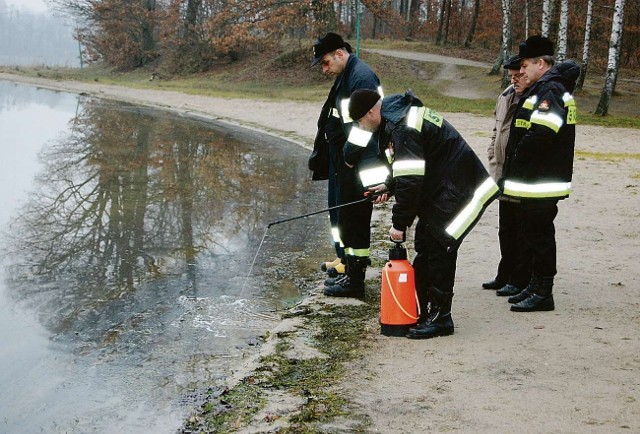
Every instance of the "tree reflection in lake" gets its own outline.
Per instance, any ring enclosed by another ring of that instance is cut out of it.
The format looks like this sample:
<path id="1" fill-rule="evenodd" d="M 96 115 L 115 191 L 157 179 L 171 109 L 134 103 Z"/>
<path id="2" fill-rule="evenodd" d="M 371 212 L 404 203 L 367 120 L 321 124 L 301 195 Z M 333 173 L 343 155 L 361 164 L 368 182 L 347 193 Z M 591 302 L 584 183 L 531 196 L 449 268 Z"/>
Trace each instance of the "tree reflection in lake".
<path id="1" fill-rule="evenodd" d="M 50 145 L 40 154 L 44 167 L 28 203 L 13 220 L 7 235 L 8 289 L 13 299 L 32 307 L 60 345 L 72 345 L 71 351 L 90 365 L 108 363 L 120 373 L 113 380 L 118 390 L 134 366 L 143 366 L 147 380 L 127 386 L 143 388 L 146 381 L 155 394 L 174 396 L 225 374 L 222 366 L 211 366 L 207 354 L 229 354 L 244 350 L 249 339 L 272 325 L 275 317 L 259 314 L 282 306 L 282 299 L 297 299 L 315 264 L 327 241 L 316 234 L 326 232 L 326 218 L 297 220 L 285 228 L 272 228 L 246 292 L 241 290 L 252 259 L 269 221 L 325 207 L 321 187 L 308 182 L 305 150 L 261 135 L 242 133 L 127 106 L 84 101 L 69 133 Z"/>

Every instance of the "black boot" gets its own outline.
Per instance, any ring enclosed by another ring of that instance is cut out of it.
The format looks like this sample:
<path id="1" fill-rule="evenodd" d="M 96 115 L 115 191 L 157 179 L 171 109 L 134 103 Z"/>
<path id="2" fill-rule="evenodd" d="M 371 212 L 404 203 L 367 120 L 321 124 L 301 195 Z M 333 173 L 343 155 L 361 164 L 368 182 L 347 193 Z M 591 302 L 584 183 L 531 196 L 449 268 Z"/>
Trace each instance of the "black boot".
<path id="1" fill-rule="evenodd" d="M 330 277 L 325 280 L 324 285 L 328 287 L 329 286 L 331 286 L 341 282 L 342 280 L 346 279 L 347 275 L 346 274 L 342 274 L 336 277 Z"/>
<path id="2" fill-rule="evenodd" d="M 518 303 L 526 299 L 531 296 L 534 292 L 534 288 L 540 284 L 541 279 L 536 276 L 532 276 L 530 281 L 526 288 L 513 296 L 509 297 L 508 302 L 512 304 Z"/>
<path id="3" fill-rule="evenodd" d="M 366 269 L 369 262 L 367 257 L 359 257 L 348 255 L 346 257 L 346 277 L 332 285 L 325 288 L 324 294 L 328 296 L 341 297 L 348 297 L 363 298 L 365 294 L 364 283 Z"/>
<path id="4" fill-rule="evenodd" d="M 522 292 L 523 290 L 524 289 L 518 287 L 518 286 L 510 284 L 506 284 L 505 286 L 497 290 L 496 293 L 497 296 L 513 296 L 518 294 Z"/>
<path id="5" fill-rule="evenodd" d="M 411 339 L 427 339 L 440 336 L 450 335 L 454 333 L 454 325 L 451 314 L 451 306 L 453 293 L 448 293 L 441 291 L 434 287 L 432 287 L 428 290 L 430 303 L 428 319 L 424 322 L 419 323 L 416 327 L 410 328 L 406 336 Z"/>
<path id="6" fill-rule="evenodd" d="M 511 306 L 511 311 L 520 312 L 551 311 L 555 309 L 555 307 L 552 293 L 553 283 L 553 277 L 540 277 L 540 283 L 533 288 L 533 293 L 527 298 Z"/>
<path id="7" fill-rule="evenodd" d="M 503 279 L 499 277 L 494 278 L 496 279 L 486 282 L 482 284 L 482 288 L 485 289 L 496 290 L 502 288 L 507 282 Z"/>

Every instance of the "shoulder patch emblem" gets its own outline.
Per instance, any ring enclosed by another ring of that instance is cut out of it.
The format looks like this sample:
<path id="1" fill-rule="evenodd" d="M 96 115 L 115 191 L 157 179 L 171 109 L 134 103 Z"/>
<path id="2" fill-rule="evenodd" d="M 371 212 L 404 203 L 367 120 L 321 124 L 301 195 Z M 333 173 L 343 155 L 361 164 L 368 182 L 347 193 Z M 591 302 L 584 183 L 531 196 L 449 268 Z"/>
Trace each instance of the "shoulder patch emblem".
<path id="1" fill-rule="evenodd" d="M 550 107 L 549 105 L 549 101 L 547 100 L 542 100 L 538 106 L 538 110 L 541 111 L 548 111 Z"/>

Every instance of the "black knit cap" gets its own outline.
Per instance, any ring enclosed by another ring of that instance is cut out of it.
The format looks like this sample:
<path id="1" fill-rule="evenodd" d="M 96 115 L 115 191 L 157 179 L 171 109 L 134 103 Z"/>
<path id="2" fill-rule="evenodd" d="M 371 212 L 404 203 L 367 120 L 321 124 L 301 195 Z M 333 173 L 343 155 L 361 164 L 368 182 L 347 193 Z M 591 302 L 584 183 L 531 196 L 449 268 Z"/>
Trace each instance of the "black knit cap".
<path id="1" fill-rule="evenodd" d="M 526 41 L 519 44 L 519 52 L 518 56 L 523 59 L 540 57 L 545 55 L 552 56 L 554 55 L 554 45 L 549 39 L 540 35 L 530 36 Z"/>
<path id="2" fill-rule="evenodd" d="M 366 89 L 358 89 L 351 94 L 348 108 L 350 116 L 355 122 L 365 116 L 370 109 L 377 103 L 380 98 L 380 95 L 374 91 Z"/>
<path id="3" fill-rule="evenodd" d="M 323 56 L 336 50 L 340 48 L 345 48 L 350 54 L 352 51 L 351 46 L 343 40 L 341 36 L 335 33 L 328 33 L 317 40 L 313 47 L 313 52 L 314 58 L 310 66 L 312 67 L 319 63 Z"/>
<path id="4" fill-rule="evenodd" d="M 513 55 L 515 56 L 510 57 L 504 65 L 503 68 L 507 70 L 519 70 L 520 68 L 520 64 L 522 59 L 523 58 L 518 55 Z"/>

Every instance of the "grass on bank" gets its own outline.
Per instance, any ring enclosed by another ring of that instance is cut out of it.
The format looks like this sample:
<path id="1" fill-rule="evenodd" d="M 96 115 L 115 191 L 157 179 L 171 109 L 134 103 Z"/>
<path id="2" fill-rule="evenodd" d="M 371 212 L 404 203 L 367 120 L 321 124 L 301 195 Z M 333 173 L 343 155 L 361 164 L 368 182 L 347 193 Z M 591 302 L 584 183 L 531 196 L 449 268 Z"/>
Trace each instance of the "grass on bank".
<path id="1" fill-rule="evenodd" d="M 73 80 L 144 89 L 169 90 L 198 95 L 235 98 L 307 101 L 322 103 L 332 82 L 329 78 L 322 76 L 319 68 L 309 68 L 310 50 L 302 43 L 296 47 L 288 48 L 275 55 L 266 53 L 233 63 L 219 63 L 211 72 L 181 76 L 165 74 L 161 69 L 149 67 L 126 72 L 115 71 L 102 65 L 94 65 L 81 69 L 34 67 L 0 67 L 1 72 L 61 80 Z M 389 57 L 366 52 L 366 48 L 381 48 L 444 54 L 491 63 L 495 60 L 487 50 L 441 47 L 421 42 L 395 41 L 384 40 L 380 41 L 363 41 L 361 57 L 376 71 L 382 81 L 386 94 L 400 93 L 410 88 L 428 106 L 442 112 L 462 112 L 491 116 L 495 105 L 495 100 L 502 89 L 501 77 L 488 74 L 489 68 L 456 66 L 460 78 L 451 80 L 439 77 L 440 64 Z M 637 102 L 640 94 L 640 79 L 631 71 L 621 71 L 616 92 L 610 105 L 610 115 L 604 117 L 592 115 L 599 100 L 604 75 L 592 70 L 583 90 L 575 94 L 579 107 L 579 123 L 612 127 L 640 128 L 640 106 Z M 486 98 L 477 99 L 456 98 L 443 94 L 446 89 L 464 84 L 467 88 L 470 82 Z"/>

